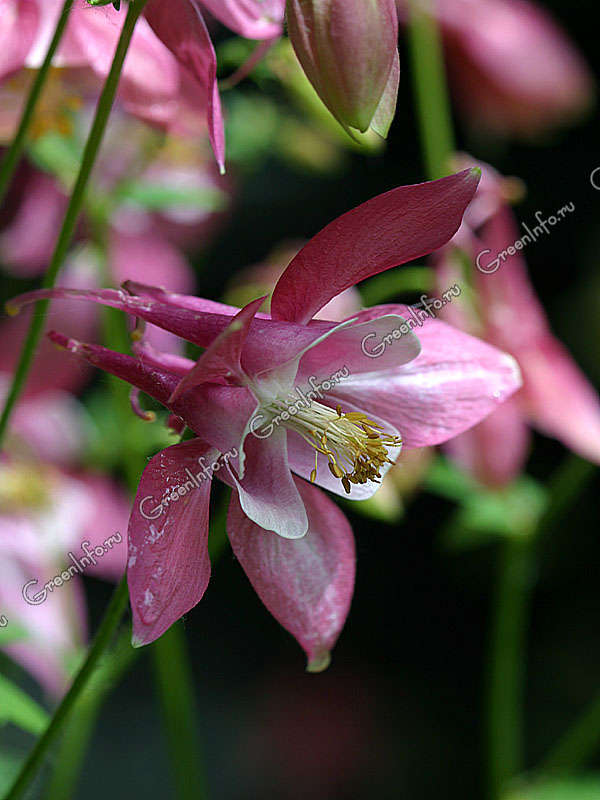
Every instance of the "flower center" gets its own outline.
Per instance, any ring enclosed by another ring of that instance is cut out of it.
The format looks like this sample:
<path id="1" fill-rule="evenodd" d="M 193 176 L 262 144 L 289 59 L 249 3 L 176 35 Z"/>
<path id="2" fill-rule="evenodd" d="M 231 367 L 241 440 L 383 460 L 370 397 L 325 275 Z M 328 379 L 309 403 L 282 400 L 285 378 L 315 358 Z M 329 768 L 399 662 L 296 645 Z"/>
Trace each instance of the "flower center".
<path id="1" fill-rule="evenodd" d="M 319 452 L 327 457 L 329 470 L 342 484 L 347 494 L 351 493 L 351 484 L 364 484 L 369 480 L 377 482 L 381 480 L 380 470 L 386 463 L 395 464 L 389 459 L 388 448 L 401 446 L 402 442 L 401 438 L 384 432 L 382 426 L 368 418 L 363 412 L 343 412 L 339 404 L 335 410 L 314 400 L 308 408 L 298 408 L 298 403 L 293 407 L 298 410 L 292 414 L 291 407 L 278 400 L 269 403 L 269 410 L 281 414 L 284 408 L 288 413 L 282 424 L 295 431 L 315 450 L 315 466 L 310 475 L 311 482 L 316 481 L 318 456 Z"/>

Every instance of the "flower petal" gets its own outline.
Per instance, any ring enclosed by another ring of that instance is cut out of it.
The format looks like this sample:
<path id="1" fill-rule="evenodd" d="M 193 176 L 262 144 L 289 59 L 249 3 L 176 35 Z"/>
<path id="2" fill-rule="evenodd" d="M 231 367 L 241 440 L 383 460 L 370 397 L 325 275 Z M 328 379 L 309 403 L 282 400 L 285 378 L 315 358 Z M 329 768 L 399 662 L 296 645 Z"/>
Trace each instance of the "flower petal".
<path id="1" fill-rule="evenodd" d="M 271 531 L 286 539 L 300 539 L 306 534 L 308 527 L 306 511 L 302 500 L 290 471 L 287 454 L 287 434 L 284 428 L 276 428 L 272 435 L 264 439 L 248 436 L 245 441 L 245 475 L 240 481 L 231 470 L 231 478 L 237 490 L 240 504 L 246 516 L 266 531 Z M 223 480 L 229 482 L 224 475 Z"/>
<path id="2" fill-rule="evenodd" d="M 216 76 L 216 55 L 204 20 L 195 0 L 150 0 L 145 10 L 145 15 L 153 30 L 179 61 L 194 77 L 202 94 L 206 109 L 210 141 L 219 167 L 224 172 L 225 146 L 223 120 Z"/>
<path id="3" fill-rule="evenodd" d="M 207 587 L 210 576 L 210 562 L 208 552 L 208 523 L 211 480 L 198 470 L 198 458 L 217 454 L 197 438 L 168 448 L 154 456 L 145 469 L 138 488 L 129 524 L 128 579 L 133 619 L 133 645 L 138 646 L 150 643 L 159 637 L 176 621 L 200 601 Z"/>
<path id="4" fill-rule="evenodd" d="M 242 349 L 247 338 L 250 326 L 256 313 L 266 298 L 262 297 L 247 304 L 232 320 L 228 326 L 212 343 L 209 347 L 200 357 L 192 369 L 180 382 L 170 399 L 171 404 L 184 393 L 204 383 L 217 382 L 224 378 L 234 376 L 243 381 L 244 376 L 241 361 Z"/>
<path id="5" fill-rule="evenodd" d="M 330 652 L 336 641 L 347 617 L 353 592 L 355 573 L 355 549 L 352 531 L 343 513 L 318 489 L 299 479 L 294 479 L 308 515 L 308 532 L 304 538 L 292 541 L 286 540 L 258 527 L 244 514 L 236 496 L 232 495 L 227 524 L 228 535 L 234 552 L 260 598 L 279 623 L 295 637 L 307 654 L 309 671 L 320 671 L 328 665 Z"/>
<path id="6" fill-rule="evenodd" d="M 400 67 L 399 54 L 396 50 L 387 84 L 383 93 L 371 122 L 371 128 L 382 137 L 386 138 L 394 118 L 396 110 L 398 92 L 400 77 Z"/>
<path id="7" fill-rule="evenodd" d="M 445 445 L 445 450 L 450 457 L 482 483 L 491 487 L 500 487 L 509 483 L 522 472 L 529 452 L 530 437 L 520 404 L 516 397 L 511 397 L 476 426 L 449 440 Z"/>
<path id="8" fill-rule="evenodd" d="M 421 354 L 413 361 L 396 369 L 351 376 L 332 390 L 331 396 L 341 403 L 350 402 L 369 415 L 373 414 L 390 423 L 400 431 L 405 447 L 420 447 L 442 443 L 478 423 L 518 388 L 521 383 L 518 366 L 512 357 L 488 344 L 432 318 L 427 318 L 417 330 L 422 349 Z M 395 313 L 410 317 L 406 306 L 385 305 L 370 309 L 358 316 L 362 320 L 369 314 Z"/>
<path id="9" fill-rule="evenodd" d="M 274 319 L 284 319 L 296 322 L 306 322 L 329 301 L 343 290 L 373 275 L 431 252 L 446 243 L 458 229 L 465 209 L 475 193 L 480 175 L 480 169 L 469 169 L 436 181 L 397 188 L 372 199 L 334 220 L 308 242 L 290 263 L 278 282 L 272 297 L 271 312 Z"/>
<path id="10" fill-rule="evenodd" d="M 32 0 L 0 0 L 0 79 L 3 79 L 24 66 L 27 55 L 36 35 L 39 19 L 39 13 L 36 2 Z"/>
<path id="11" fill-rule="evenodd" d="M 251 39 L 267 39 L 281 36 L 283 31 L 283 23 L 285 0 L 202 0 L 203 5 L 219 20 L 233 31 L 243 37 Z"/>

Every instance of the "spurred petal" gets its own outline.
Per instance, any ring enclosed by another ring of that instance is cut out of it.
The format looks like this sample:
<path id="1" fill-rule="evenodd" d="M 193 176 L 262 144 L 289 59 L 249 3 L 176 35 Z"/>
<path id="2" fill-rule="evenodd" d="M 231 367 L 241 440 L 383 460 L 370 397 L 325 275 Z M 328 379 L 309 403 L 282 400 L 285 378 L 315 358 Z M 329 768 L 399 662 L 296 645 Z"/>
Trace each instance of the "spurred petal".
<path id="1" fill-rule="evenodd" d="M 35 0 L 0 0 L 0 81 L 23 66 L 36 34 L 39 18 L 39 12 Z"/>
<path id="2" fill-rule="evenodd" d="M 396 369 L 351 376 L 333 389 L 331 395 L 341 403 L 350 402 L 368 414 L 372 413 L 389 422 L 401 433 L 405 447 L 421 447 L 441 443 L 478 423 L 516 390 L 521 383 L 519 370 L 513 358 L 488 344 L 432 318 L 427 318 L 420 327 L 407 306 L 386 305 L 370 309 L 358 316 L 362 320 L 372 314 L 376 317 L 384 313 L 402 314 L 417 331 L 422 348 L 421 354 L 411 362 Z M 394 340 L 388 347 L 395 347 Z"/>
<path id="3" fill-rule="evenodd" d="M 260 598 L 273 615 L 297 640 L 307 654 L 309 671 L 320 671 L 328 665 L 330 652 L 336 641 L 347 617 L 353 592 L 355 572 L 355 551 L 352 531 L 343 513 L 318 489 L 299 479 L 294 479 L 307 511 L 309 528 L 305 538 L 293 541 L 285 540 L 256 526 L 243 512 L 236 496 L 232 495 L 227 525 L 228 534 L 235 554 Z"/>
<path id="4" fill-rule="evenodd" d="M 157 454 L 146 466 L 139 485 L 129 523 L 128 579 L 133 619 L 133 645 L 138 646 L 150 643 L 159 637 L 176 621 L 200 601 L 207 587 L 210 576 L 210 562 L 208 552 L 208 529 L 209 501 L 211 481 L 199 469 L 199 457 L 214 458 L 217 454 L 196 438 L 168 448 Z"/>
<path id="5" fill-rule="evenodd" d="M 202 93 L 206 108 L 209 136 L 216 160 L 221 170 L 224 171 L 225 145 L 222 113 L 216 78 L 216 55 L 206 25 L 195 0 L 150 0 L 145 11 L 145 15 L 156 34 L 171 51 L 182 65 L 191 73 L 198 83 L 198 91 Z"/>
<path id="6" fill-rule="evenodd" d="M 285 0 L 202 0 L 203 5 L 218 19 L 231 30 L 246 38 L 255 39 L 267 39 L 280 36 L 283 31 L 283 20 L 285 4 Z"/>
<path id="7" fill-rule="evenodd" d="M 262 528 L 287 539 L 300 539 L 307 533 L 308 523 L 303 502 L 290 471 L 287 454 L 287 434 L 284 428 L 277 428 L 269 438 L 259 439 L 249 435 L 245 441 L 245 474 L 241 481 L 231 472 L 233 481 L 237 489 L 240 504 L 246 516 Z"/>
<path id="8" fill-rule="evenodd" d="M 480 175 L 480 169 L 469 169 L 446 178 L 421 184 L 400 187 L 372 199 L 336 219 L 310 240 L 291 262 L 278 282 L 273 294 L 271 311 L 273 318 L 305 323 L 331 299 L 345 289 L 373 275 L 426 254 L 446 243 L 458 229 L 465 209 L 475 193 Z"/>
<path id="9" fill-rule="evenodd" d="M 241 362 L 242 349 L 244 345 L 253 319 L 265 298 L 261 297 L 245 306 L 232 320 L 228 326 L 212 343 L 206 351 L 202 354 L 193 368 L 180 382 L 170 399 L 171 404 L 184 393 L 204 383 L 219 382 L 225 378 L 234 376 L 243 380 L 243 372 Z"/>

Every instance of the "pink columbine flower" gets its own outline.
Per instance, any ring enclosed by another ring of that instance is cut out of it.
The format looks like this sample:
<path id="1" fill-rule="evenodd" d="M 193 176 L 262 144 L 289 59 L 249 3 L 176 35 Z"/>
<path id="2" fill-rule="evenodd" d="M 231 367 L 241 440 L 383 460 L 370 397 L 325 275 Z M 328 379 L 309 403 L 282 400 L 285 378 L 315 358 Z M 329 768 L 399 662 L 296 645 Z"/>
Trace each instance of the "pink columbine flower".
<path id="1" fill-rule="evenodd" d="M 139 343 L 134 358 L 54 333 L 51 340 L 155 397 L 199 437 L 166 449 L 151 459 L 141 479 L 129 526 L 129 584 L 134 623 L 134 644 L 152 642 L 201 599 L 209 580 L 210 566 L 207 547 L 210 482 L 213 473 L 234 488 L 226 527 L 235 553 L 264 604 L 307 652 L 310 670 L 322 669 L 347 615 L 353 589 L 355 562 L 352 532 L 343 514 L 317 486 L 358 501 L 372 495 L 402 447 L 418 447 L 443 442 L 480 421 L 521 385 L 513 358 L 430 317 L 415 334 L 404 317 L 406 306 L 381 306 L 361 311 L 341 323 L 315 319 L 315 314 L 341 292 L 361 280 L 441 247 L 455 232 L 478 183 L 478 170 L 468 170 L 441 180 L 394 189 L 367 202 L 330 223 L 295 256 L 276 285 L 269 314 L 259 313 L 262 297 L 241 308 L 128 282 L 125 291 L 70 292 L 62 289 L 29 293 L 11 302 L 10 311 L 42 297 L 78 297 L 118 308 L 207 348 L 197 362 L 158 353 Z"/>
<path id="2" fill-rule="evenodd" d="M 577 49 L 546 9 L 528 0 L 436 0 L 435 6 L 439 19 L 445 44 L 450 82 L 458 104 L 471 123 L 501 135 L 536 136 L 551 128 L 561 125 L 578 116 L 590 106 L 594 96 L 594 82 L 589 69 Z M 408 5 L 407 0 L 397 0 L 401 18 L 406 20 Z"/>
<path id="3" fill-rule="evenodd" d="M 584 458 L 600 464 L 600 402 L 597 394 L 560 341 L 553 335 L 543 308 L 530 282 L 523 250 L 541 232 L 519 230 L 506 199 L 514 192 L 515 180 L 505 180 L 491 167 L 482 163 L 483 177 L 476 197 L 465 217 L 465 222 L 454 240 L 480 265 L 471 272 L 475 303 L 469 302 L 466 291 L 448 307 L 447 320 L 513 355 L 521 370 L 524 385 L 515 395 L 478 425 L 447 444 L 446 448 L 453 458 L 486 485 L 503 487 L 521 473 L 529 452 L 531 439 L 530 426 L 558 440 Z M 439 287 L 443 289 L 460 279 L 460 267 L 449 248 L 436 255 Z M 474 164 L 474 159 L 466 157 L 461 162 Z"/>

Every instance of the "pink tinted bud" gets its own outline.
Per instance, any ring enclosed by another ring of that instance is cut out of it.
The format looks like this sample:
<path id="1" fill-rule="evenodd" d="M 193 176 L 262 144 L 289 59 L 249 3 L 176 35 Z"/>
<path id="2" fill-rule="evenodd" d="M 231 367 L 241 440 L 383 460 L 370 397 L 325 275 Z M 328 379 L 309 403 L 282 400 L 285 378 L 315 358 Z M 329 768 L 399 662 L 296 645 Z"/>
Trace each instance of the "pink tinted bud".
<path id="1" fill-rule="evenodd" d="M 399 74 L 397 43 L 398 27 L 395 0 L 287 0 L 287 18 L 289 35 L 298 58 L 307 76 L 324 103 L 342 125 L 364 131 L 371 127 L 382 135 L 386 134 L 394 114 Z"/>

